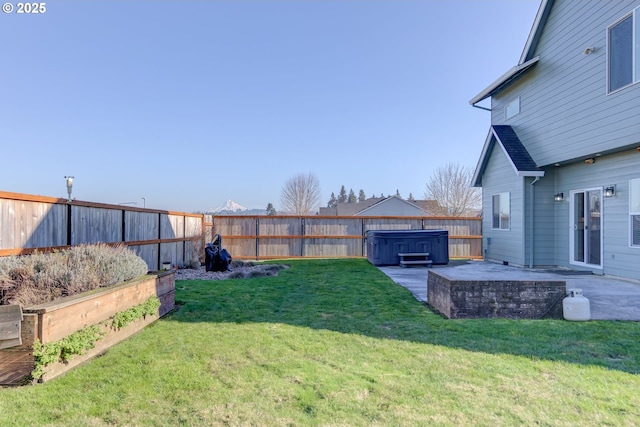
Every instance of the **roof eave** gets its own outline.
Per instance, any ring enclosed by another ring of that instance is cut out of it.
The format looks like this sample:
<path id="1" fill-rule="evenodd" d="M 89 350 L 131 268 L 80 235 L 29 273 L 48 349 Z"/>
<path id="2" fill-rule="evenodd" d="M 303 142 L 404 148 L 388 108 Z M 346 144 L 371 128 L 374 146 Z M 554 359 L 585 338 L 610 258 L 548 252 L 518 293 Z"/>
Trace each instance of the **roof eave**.
<path id="1" fill-rule="evenodd" d="M 542 171 L 517 171 L 516 175 L 520 177 L 544 177 L 545 173 L 545 172 L 541 170 Z"/>
<path id="2" fill-rule="evenodd" d="M 491 96 L 513 81 L 529 69 L 539 61 L 540 57 L 538 55 L 524 63 L 514 66 L 486 88 L 472 99 L 468 102 L 473 106 L 479 102 Z"/>
<path id="3" fill-rule="evenodd" d="M 484 144 L 482 152 L 471 181 L 473 187 L 482 187 L 482 177 L 488 161 L 488 156 L 496 143 L 499 145 L 511 166 L 516 176 L 521 177 L 544 177 L 545 174 L 544 170 L 519 170 L 511 157 L 493 126 L 491 126 Z"/>
<path id="4" fill-rule="evenodd" d="M 543 29 L 545 25 L 552 7 L 554 0 L 542 0 L 540 5 L 523 51 L 519 63 L 521 64 L 532 58 L 533 55 L 537 47 Z"/>
<path id="5" fill-rule="evenodd" d="M 493 138 L 493 130 L 491 127 L 488 133 L 479 159 L 475 169 L 473 177 L 471 182 L 473 187 L 482 187 L 482 177 L 486 164 L 487 159 L 487 155 L 490 149 L 491 141 L 492 136 Z"/>

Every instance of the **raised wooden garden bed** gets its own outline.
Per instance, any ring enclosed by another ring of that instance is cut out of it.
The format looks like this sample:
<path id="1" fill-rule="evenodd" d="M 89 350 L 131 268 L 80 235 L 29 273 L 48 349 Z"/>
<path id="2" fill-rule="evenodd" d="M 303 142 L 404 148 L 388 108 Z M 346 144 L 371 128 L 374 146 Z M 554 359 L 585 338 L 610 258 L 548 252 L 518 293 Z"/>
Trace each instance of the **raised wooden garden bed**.
<path id="1" fill-rule="evenodd" d="M 175 272 L 171 270 L 155 274 L 150 274 L 137 279 L 107 288 L 103 288 L 82 294 L 63 298 L 47 303 L 23 309 L 23 318 L 21 324 L 21 345 L 0 350 L 0 385 L 16 385 L 22 383 L 29 377 L 35 366 L 33 347 L 37 339 L 43 344 L 56 342 L 79 330 L 92 325 L 99 325 L 105 335 L 95 343 L 95 347 L 80 355 L 72 356 L 67 363 L 58 362 L 48 365 L 40 380 L 46 381 L 59 375 L 91 358 L 104 352 L 113 345 L 125 339 L 175 308 Z M 134 321 L 119 329 L 114 328 L 107 322 L 117 314 L 146 302 L 153 297 L 160 299 L 160 306 L 156 313 Z"/>

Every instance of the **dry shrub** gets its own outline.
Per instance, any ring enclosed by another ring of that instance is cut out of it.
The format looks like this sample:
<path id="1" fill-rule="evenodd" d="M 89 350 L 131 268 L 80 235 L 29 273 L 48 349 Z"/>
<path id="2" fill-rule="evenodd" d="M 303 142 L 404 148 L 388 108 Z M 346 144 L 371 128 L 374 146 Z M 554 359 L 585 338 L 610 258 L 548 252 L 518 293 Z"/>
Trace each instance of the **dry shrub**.
<path id="1" fill-rule="evenodd" d="M 0 305 L 11 304 L 20 304 L 24 306 L 36 305 L 62 297 L 76 294 L 97 288 L 117 284 L 146 274 L 148 269 L 146 263 L 132 251 L 123 245 L 111 246 L 104 244 L 75 246 L 65 251 L 14 257 L 0 258 Z"/>
<path id="2" fill-rule="evenodd" d="M 205 261 L 205 249 L 206 243 L 204 234 L 200 232 L 200 234 L 190 237 L 188 241 L 189 254 L 187 256 L 186 263 L 189 268 L 200 268 L 200 263 Z"/>
<path id="3" fill-rule="evenodd" d="M 262 277 L 277 276 L 279 271 L 288 267 L 281 265 L 255 265 L 252 263 L 242 263 L 240 268 L 234 269 L 227 274 L 225 278 L 231 279 L 240 278 L 249 278 Z"/>

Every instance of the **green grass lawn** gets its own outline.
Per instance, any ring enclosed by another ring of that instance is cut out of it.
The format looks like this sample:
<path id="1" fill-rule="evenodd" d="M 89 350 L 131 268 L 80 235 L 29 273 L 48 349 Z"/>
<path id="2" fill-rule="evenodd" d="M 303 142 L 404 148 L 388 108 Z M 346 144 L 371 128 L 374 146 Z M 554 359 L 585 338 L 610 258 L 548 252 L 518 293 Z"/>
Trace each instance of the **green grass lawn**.
<path id="1" fill-rule="evenodd" d="M 0 389 L 0 426 L 177 426 L 412 426 L 455 425 L 640 426 L 640 324 L 636 322 L 570 322 L 558 320 L 446 320 L 428 309 L 365 260 L 287 260 L 291 267 L 276 277 L 221 281 L 178 281 L 176 285 L 180 310 L 164 318 L 98 358 L 50 382 L 34 386 Z"/>

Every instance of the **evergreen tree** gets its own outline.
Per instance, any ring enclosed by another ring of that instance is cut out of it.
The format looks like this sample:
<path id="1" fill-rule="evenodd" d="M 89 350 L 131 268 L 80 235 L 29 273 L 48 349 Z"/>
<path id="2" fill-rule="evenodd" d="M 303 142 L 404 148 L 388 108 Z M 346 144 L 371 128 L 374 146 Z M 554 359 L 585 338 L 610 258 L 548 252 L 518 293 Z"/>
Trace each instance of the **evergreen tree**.
<path id="1" fill-rule="evenodd" d="M 410 193 L 408 199 L 408 201 L 413 203 L 414 201 L 415 203 L 415 200 L 412 194 L 413 193 Z"/>
<path id="2" fill-rule="evenodd" d="M 346 203 L 347 201 L 347 194 L 344 185 L 342 185 L 341 188 L 337 201 L 340 203 Z"/>
<path id="3" fill-rule="evenodd" d="M 358 197 L 358 202 L 362 202 L 366 200 L 366 196 L 363 190 L 361 189 L 360 189 Z"/>
<path id="4" fill-rule="evenodd" d="M 353 190 L 354 189 L 350 189 L 350 190 L 347 201 L 349 203 L 356 203 L 357 201 L 356 195 L 355 194 Z"/>
<path id="5" fill-rule="evenodd" d="M 334 193 L 332 191 L 330 198 L 330 199 L 327 205 L 328 208 L 336 208 L 337 204 L 337 200 Z"/>
<path id="6" fill-rule="evenodd" d="M 277 213 L 272 203 L 268 203 L 266 210 L 267 215 L 276 215 Z"/>

